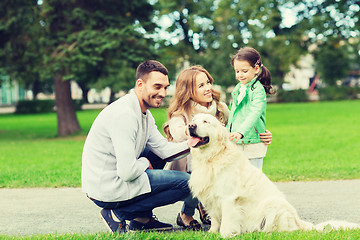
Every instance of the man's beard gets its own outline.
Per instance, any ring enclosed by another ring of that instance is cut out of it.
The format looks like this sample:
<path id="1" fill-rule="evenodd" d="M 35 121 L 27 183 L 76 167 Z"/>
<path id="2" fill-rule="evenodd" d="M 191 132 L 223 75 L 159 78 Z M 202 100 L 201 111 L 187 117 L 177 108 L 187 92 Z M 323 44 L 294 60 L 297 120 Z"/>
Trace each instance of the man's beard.
<path id="1" fill-rule="evenodd" d="M 153 96 L 151 97 L 149 97 L 151 98 L 147 101 L 143 99 L 143 103 L 144 105 L 147 109 L 152 108 L 159 108 L 160 106 L 160 104 L 155 104 L 157 105 L 153 104 L 150 104 L 151 101 L 149 100 L 154 99 L 158 97 Z M 163 99 L 162 96 L 161 99 Z"/>

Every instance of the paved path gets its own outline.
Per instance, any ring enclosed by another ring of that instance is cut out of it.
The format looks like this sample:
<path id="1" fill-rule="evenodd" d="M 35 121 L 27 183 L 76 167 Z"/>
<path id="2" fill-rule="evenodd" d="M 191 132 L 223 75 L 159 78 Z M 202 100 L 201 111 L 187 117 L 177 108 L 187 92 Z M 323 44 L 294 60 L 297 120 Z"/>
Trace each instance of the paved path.
<path id="1" fill-rule="evenodd" d="M 25 235 L 55 233 L 94 233 L 108 231 L 99 216 L 99 208 L 86 198 L 79 188 L 60 188 L 56 189 L 48 188 L 37 188 L 33 189 L 0 189 L 0 234 L 11 235 Z M 302 182 L 276 183 L 280 190 L 284 192 L 289 202 L 293 204 L 302 218 L 309 221 L 316 223 L 332 219 L 343 220 L 360 223 L 360 179 L 358 180 L 326 181 L 322 182 Z M 161 221 L 172 223 L 175 227 L 175 219 L 177 214 L 181 207 L 181 202 L 176 204 L 156 209 L 155 213 Z M 199 219 L 197 213 L 195 218 Z"/>

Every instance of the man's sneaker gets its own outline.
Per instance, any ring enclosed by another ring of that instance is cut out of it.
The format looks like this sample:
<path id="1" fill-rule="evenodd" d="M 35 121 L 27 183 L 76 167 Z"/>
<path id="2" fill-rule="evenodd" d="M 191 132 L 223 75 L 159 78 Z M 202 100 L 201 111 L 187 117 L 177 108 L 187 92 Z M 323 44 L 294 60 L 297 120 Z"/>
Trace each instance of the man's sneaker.
<path id="1" fill-rule="evenodd" d="M 104 221 L 111 232 L 115 233 L 116 232 L 121 233 L 126 232 L 126 223 L 123 219 L 122 221 L 117 218 L 114 213 L 111 209 L 102 209 L 100 212 L 101 217 Z"/>
<path id="2" fill-rule="evenodd" d="M 141 223 L 135 220 L 131 220 L 129 226 L 129 230 L 132 231 L 161 231 L 170 230 L 174 227 L 171 224 L 163 223 L 157 220 L 158 219 L 154 216 L 153 216 L 148 223 Z"/>

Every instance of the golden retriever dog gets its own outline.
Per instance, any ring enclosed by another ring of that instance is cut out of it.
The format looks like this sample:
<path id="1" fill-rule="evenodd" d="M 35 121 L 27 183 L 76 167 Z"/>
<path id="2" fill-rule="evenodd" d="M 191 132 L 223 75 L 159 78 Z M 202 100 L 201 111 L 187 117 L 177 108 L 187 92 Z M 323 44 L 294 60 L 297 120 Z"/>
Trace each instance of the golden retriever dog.
<path id="1" fill-rule="evenodd" d="M 266 176 L 263 172 L 252 165 L 233 142 L 229 141 L 229 135 L 225 127 L 214 117 L 208 114 L 196 114 L 187 129 L 187 134 L 191 136 L 189 143 L 191 147 L 192 160 L 191 165 L 192 172 L 189 185 L 193 193 L 205 206 L 211 218 L 211 225 L 210 232 L 216 232 L 220 231 L 221 236 L 227 237 L 247 232 L 261 231 L 265 232 L 280 231 L 309 230 L 316 229 L 312 223 L 300 219 L 295 208 L 287 201 L 284 195 Z M 348 226 L 346 223 L 336 227 Z M 351 227 L 357 227 L 360 225 L 355 224 Z M 319 225 L 319 228 L 324 227 Z"/>

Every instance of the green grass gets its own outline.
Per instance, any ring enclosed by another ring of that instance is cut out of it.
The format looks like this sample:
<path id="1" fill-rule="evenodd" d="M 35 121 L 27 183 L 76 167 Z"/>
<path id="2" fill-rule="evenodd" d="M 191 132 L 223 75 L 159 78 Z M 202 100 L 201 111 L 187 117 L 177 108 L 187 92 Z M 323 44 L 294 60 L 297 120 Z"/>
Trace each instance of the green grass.
<path id="1" fill-rule="evenodd" d="M 360 127 L 358 123 L 360 116 L 360 101 L 343 101 L 338 102 L 303 103 L 289 104 L 269 104 L 267 114 L 267 127 L 273 134 L 273 142 L 269 147 L 267 156 L 264 161 L 264 172 L 274 181 L 326 180 L 331 179 L 360 179 L 359 142 Z M 81 157 L 82 149 L 86 135 L 100 110 L 89 110 L 76 113 L 83 129 L 81 133 L 65 138 L 58 138 L 57 134 L 56 114 L 20 115 L 9 114 L 0 116 L 0 187 L 12 188 L 33 187 L 60 187 L 65 186 L 80 187 Z M 105 233 L 97 234 L 56 234 L 25 236 L 4 236 L 0 235 L 0 239 L 146 239 L 221 239 L 220 234 L 212 234 L 205 232 L 175 232 L 173 233 L 130 233 L 118 236 Z M 318 233 L 314 231 L 309 232 L 273 233 L 269 234 L 263 233 L 244 234 L 233 239 L 334 239 L 360 239 L 360 230 Z M 160 129 L 167 116 L 165 109 L 151 109 Z"/>
<path id="2" fill-rule="evenodd" d="M 78 113 L 78 117 L 83 130 L 80 134 L 64 138 L 57 137 L 57 129 L 56 114 L 22 115 L 0 115 L 0 183 L 0 187 L 16 188 L 23 187 L 60 187 L 64 186 L 75 187 L 80 187 L 81 160 L 82 149 L 85 139 L 93 121 L 99 112 L 99 110 L 94 111 L 83 111 Z"/>
<path id="3" fill-rule="evenodd" d="M 360 178 L 360 157 L 359 138 L 360 126 L 359 122 L 360 116 L 360 101 L 342 101 L 338 102 L 328 102 L 285 104 L 274 104 L 268 106 L 267 117 L 267 127 L 273 134 L 273 141 L 268 150 L 267 156 L 264 160 L 264 172 L 274 181 L 348 179 Z"/>
<path id="4" fill-rule="evenodd" d="M 90 240 L 94 239 L 98 240 L 115 239 L 138 240 L 142 239 L 151 240 L 163 239 L 176 240 L 194 239 L 215 240 L 224 239 L 218 234 L 213 234 L 206 232 L 199 232 L 182 231 L 178 232 L 151 232 L 147 233 L 145 232 L 129 233 L 117 235 L 107 233 L 91 234 L 57 234 L 37 235 L 20 237 L 20 236 L 0 236 L 0 239 L 25 239 L 34 240 L 39 239 L 76 240 Z M 299 231 L 284 233 L 275 232 L 271 233 L 249 233 L 234 237 L 232 240 L 250 240 L 254 239 L 259 240 L 276 240 L 280 239 L 285 240 L 318 240 L 349 239 L 360 239 L 360 230 L 341 230 L 335 231 L 321 233 L 314 231 L 307 232 Z"/>
<path id="5" fill-rule="evenodd" d="M 284 104 L 269 104 L 267 112 L 267 127 L 273 134 L 273 141 L 264 160 L 264 171 L 272 181 L 299 181 L 341 179 L 360 179 L 359 141 L 360 124 L 357 123 L 360 118 L 360 101 L 352 101 Z M 90 110 L 77 113 L 83 132 L 64 138 L 57 137 L 56 114 L 18 115 L 10 114 L 0 115 L 0 187 L 14 188 L 25 187 L 60 187 L 65 186 L 80 187 L 81 159 L 82 149 L 87 133 L 100 110 Z M 166 109 L 151 109 L 160 129 L 167 118 Z"/>

